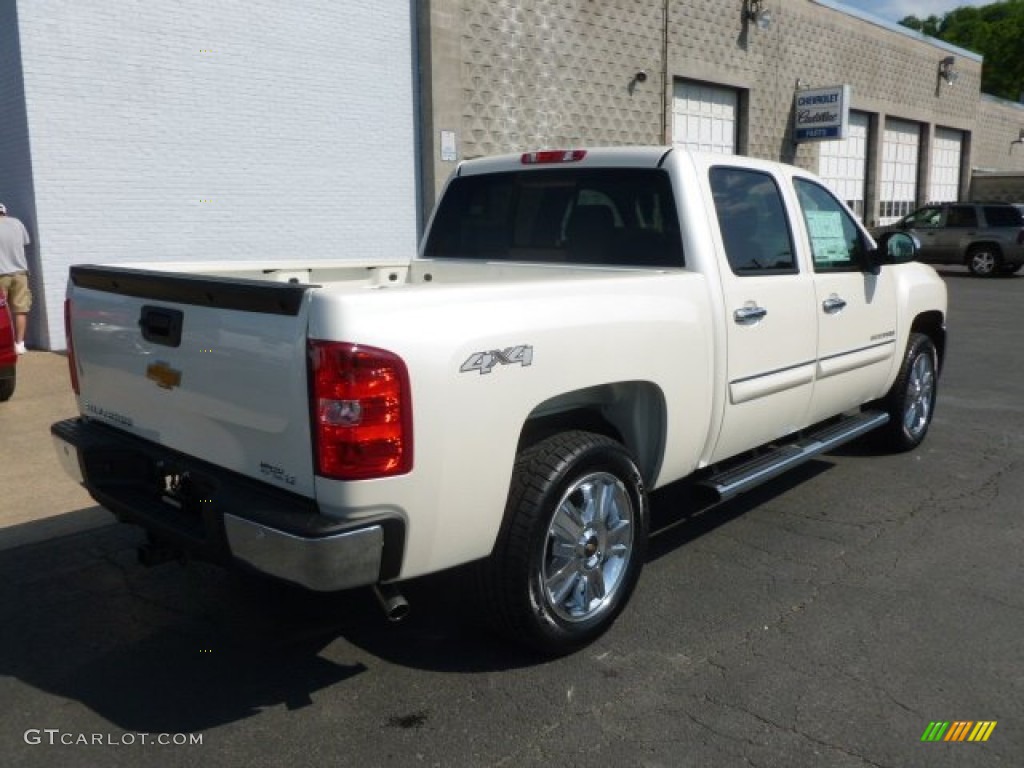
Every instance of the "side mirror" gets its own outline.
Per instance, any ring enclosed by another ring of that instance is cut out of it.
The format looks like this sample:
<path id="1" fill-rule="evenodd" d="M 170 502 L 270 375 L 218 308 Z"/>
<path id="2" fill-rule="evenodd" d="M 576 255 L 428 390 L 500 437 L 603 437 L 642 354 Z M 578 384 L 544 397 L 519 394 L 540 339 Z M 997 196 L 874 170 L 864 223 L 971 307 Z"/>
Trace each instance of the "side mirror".
<path id="1" fill-rule="evenodd" d="M 920 249 L 921 243 L 914 235 L 904 232 L 895 231 L 885 233 L 878 238 L 876 249 L 870 253 L 870 270 L 873 274 L 877 274 L 880 267 L 886 264 L 901 264 L 913 261 Z"/>

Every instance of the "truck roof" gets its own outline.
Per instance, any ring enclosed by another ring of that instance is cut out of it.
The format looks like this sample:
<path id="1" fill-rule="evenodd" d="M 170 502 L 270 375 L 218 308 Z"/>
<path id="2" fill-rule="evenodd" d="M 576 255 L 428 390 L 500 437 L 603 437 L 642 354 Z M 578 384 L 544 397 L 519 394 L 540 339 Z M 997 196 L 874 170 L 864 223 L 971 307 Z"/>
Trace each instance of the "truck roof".
<path id="1" fill-rule="evenodd" d="M 726 155 L 694 151 L 680 147 L 666 146 L 620 146 L 616 147 L 581 147 L 545 149 L 466 160 L 459 164 L 455 176 L 469 176 L 482 174 L 560 168 L 656 168 L 663 167 L 669 154 L 684 154 L 699 162 L 711 163 L 725 161 L 729 164 L 764 170 L 781 169 L 796 175 L 806 175 L 805 171 L 792 165 L 740 155 Z"/>
<path id="2" fill-rule="evenodd" d="M 665 156 L 674 149 L 667 146 L 621 146 L 611 147 L 548 149 L 467 160 L 460 164 L 457 174 L 463 176 L 487 173 L 518 171 L 534 168 L 549 168 L 559 165 L 577 167 L 609 167 L 658 168 Z"/>

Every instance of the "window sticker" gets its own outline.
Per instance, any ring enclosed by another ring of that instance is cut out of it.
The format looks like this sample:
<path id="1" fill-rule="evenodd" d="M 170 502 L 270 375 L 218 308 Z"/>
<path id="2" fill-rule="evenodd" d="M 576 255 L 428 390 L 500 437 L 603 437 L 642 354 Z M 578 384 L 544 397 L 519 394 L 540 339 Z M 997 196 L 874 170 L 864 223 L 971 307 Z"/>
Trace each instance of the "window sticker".
<path id="1" fill-rule="evenodd" d="M 804 212 L 811 240 L 815 262 L 831 264 L 848 262 L 850 257 L 848 247 L 844 236 L 841 215 L 838 211 L 821 211 L 808 210 Z"/>

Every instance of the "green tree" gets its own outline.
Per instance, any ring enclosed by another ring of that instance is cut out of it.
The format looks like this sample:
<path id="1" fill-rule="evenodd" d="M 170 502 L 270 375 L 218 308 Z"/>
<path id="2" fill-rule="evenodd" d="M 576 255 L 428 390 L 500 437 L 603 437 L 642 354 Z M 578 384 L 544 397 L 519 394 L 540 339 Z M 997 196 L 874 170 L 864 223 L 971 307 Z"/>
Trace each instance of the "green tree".
<path id="1" fill-rule="evenodd" d="M 983 55 L 984 59 L 981 88 L 983 92 L 1014 101 L 1020 100 L 1024 91 L 1024 0 L 1000 0 L 985 6 L 957 8 L 939 18 L 932 16 L 924 20 L 909 15 L 900 22 L 904 26 Z"/>
<path id="2" fill-rule="evenodd" d="M 902 25 L 915 30 L 932 37 L 937 37 L 938 35 L 940 21 L 939 17 L 932 15 L 923 20 L 915 16 L 911 15 L 906 17 L 899 22 Z"/>

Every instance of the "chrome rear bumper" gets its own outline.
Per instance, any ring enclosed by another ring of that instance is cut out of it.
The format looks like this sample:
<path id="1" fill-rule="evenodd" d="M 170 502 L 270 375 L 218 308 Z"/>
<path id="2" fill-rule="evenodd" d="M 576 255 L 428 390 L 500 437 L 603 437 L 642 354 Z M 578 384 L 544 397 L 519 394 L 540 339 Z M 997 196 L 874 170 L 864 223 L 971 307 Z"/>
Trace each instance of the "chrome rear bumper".
<path id="1" fill-rule="evenodd" d="M 315 591 L 333 591 L 375 584 L 379 578 L 384 539 L 382 527 L 377 525 L 317 538 L 303 538 L 229 514 L 224 514 L 224 528 L 229 548 L 235 558 L 262 572 L 298 584 Z"/>

